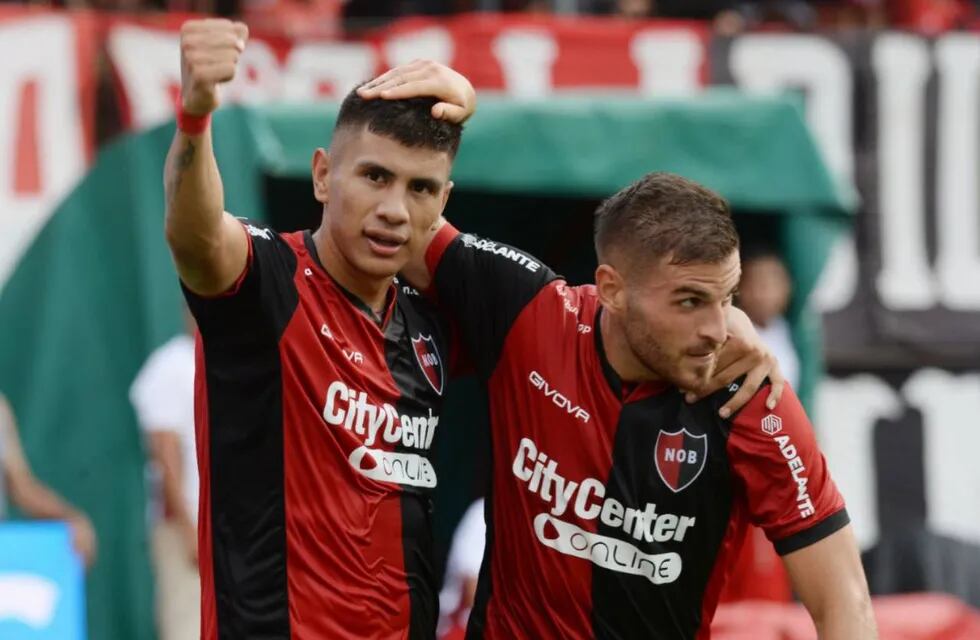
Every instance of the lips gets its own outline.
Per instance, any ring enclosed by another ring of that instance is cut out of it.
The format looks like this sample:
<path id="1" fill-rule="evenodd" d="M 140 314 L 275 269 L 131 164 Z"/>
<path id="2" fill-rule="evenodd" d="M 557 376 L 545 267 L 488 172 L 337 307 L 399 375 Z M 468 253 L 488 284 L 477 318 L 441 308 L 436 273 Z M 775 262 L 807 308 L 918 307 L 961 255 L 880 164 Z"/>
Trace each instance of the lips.
<path id="1" fill-rule="evenodd" d="M 407 241 L 398 234 L 382 230 L 371 230 L 363 232 L 373 253 L 381 257 L 389 258 L 397 254 L 400 249 Z"/>

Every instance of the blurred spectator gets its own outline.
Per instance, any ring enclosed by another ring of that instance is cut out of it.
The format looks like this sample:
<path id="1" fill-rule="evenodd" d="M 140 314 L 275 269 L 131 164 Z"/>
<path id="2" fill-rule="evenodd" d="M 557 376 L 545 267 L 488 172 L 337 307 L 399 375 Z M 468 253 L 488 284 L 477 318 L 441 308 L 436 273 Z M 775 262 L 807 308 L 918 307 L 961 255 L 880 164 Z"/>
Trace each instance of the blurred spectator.
<path id="1" fill-rule="evenodd" d="M 653 16 L 655 4 L 653 0 L 616 0 L 614 12 L 615 15 L 626 18 L 643 18 Z"/>
<path id="2" fill-rule="evenodd" d="M 743 250 L 742 267 L 742 279 L 739 286 L 738 305 L 752 321 L 761 337 L 777 358 L 787 381 L 796 389 L 799 384 L 799 358 L 793 343 L 791 327 L 783 315 L 789 306 L 792 293 L 792 283 L 787 270 L 778 254 L 772 250 L 761 248 Z"/>
<path id="3" fill-rule="evenodd" d="M 733 35 L 743 30 L 756 28 L 764 22 L 776 20 L 798 30 L 812 30 L 816 25 L 817 13 L 811 5 L 803 0 L 761 0 L 747 1 L 743 0 L 731 3 L 730 7 L 718 13 L 715 19 L 716 29 L 724 35 Z"/>
<path id="4" fill-rule="evenodd" d="M 479 499 L 472 504 L 464 514 L 454 534 L 447 562 L 443 586 L 440 596 L 440 618 L 438 636 L 441 640 L 463 640 L 469 614 L 474 602 L 479 573 L 485 546 L 486 526 L 484 517 L 485 499 Z"/>
<path id="5" fill-rule="evenodd" d="M 738 303 L 752 321 L 762 339 L 777 357 L 787 381 L 795 388 L 799 385 L 799 358 L 792 341 L 791 328 L 783 315 L 788 307 L 792 291 L 791 279 L 785 266 L 777 253 L 767 248 L 750 248 L 743 249 L 742 266 L 742 279 L 739 285 Z M 773 547 L 760 528 L 749 527 L 745 541 L 733 565 L 731 576 L 722 593 L 721 602 L 729 602 L 743 600 L 770 600 L 784 602 L 791 600 L 791 590 L 787 573 Z"/>
<path id="6" fill-rule="evenodd" d="M 91 567 L 96 555 L 96 537 L 91 522 L 85 514 L 73 507 L 35 477 L 21 447 L 16 420 L 12 410 L 4 395 L 0 393 L 0 521 L 5 517 L 5 500 L 8 495 L 10 501 L 27 516 L 33 518 L 65 521 L 70 527 L 74 548 L 86 566 Z"/>
<path id="7" fill-rule="evenodd" d="M 194 386 L 195 346 L 192 336 L 196 328 L 192 316 L 185 311 L 186 332 L 176 336 L 153 352 L 140 371 L 130 389 L 130 398 L 141 426 L 147 436 L 154 474 L 159 480 L 163 511 L 153 527 L 153 552 L 157 583 L 157 612 L 161 640 L 187 640 L 200 637 L 200 586 L 198 572 L 197 520 L 199 483 L 196 456 L 193 390 Z"/>

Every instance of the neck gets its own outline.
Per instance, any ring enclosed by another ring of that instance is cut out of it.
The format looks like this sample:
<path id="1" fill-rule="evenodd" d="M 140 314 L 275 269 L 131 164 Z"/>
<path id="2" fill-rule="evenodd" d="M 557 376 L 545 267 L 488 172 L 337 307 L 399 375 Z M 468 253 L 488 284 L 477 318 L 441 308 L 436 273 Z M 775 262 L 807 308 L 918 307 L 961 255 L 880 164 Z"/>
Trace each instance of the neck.
<path id="1" fill-rule="evenodd" d="M 662 379 L 642 363 L 631 348 L 626 338 L 625 332 L 620 322 L 607 311 L 600 315 L 601 338 L 607 360 L 620 379 L 625 382 L 637 382 L 658 381 Z"/>
<path id="2" fill-rule="evenodd" d="M 340 252 L 329 233 L 321 226 L 313 235 L 314 244 L 321 262 L 328 274 L 345 289 L 355 296 L 376 313 L 380 315 L 384 312 L 388 291 L 393 281 L 393 276 L 379 278 L 367 275 L 355 268 Z"/>

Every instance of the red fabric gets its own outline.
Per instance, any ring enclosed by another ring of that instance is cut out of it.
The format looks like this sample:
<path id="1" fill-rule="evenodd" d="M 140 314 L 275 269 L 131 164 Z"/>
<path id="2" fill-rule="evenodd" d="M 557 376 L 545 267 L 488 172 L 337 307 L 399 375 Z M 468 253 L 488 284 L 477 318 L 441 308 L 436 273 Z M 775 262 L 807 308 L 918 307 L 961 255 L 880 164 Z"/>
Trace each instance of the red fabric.
<path id="1" fill-rule="evenodd" d="M 214 584 L 210 487 L 210 466 L 202 461 L 210 460 L 208 397 L 202 339 L 198 332 L 195 342 L 195 392 L 194 396 L 195 414 L 196 442 L 199 478 L 198 544 L 199 554 L 199 570 L 201 585 L 201 640 L 217 640 L 216 608 Z"/>
<path id="2" fill-rule="evenodd" d="M 734 561 L 729 578 L 719 600 L 724 603 L 746 600 L 762 600 L 780 602 L 790 602 L 792 598 L 792 591 L 788 575 L 782 562 L 771 543 L 760 528 L 750 525 L 745 540 Z"/>
<path id="3" fill-rule="evenodd" d="M 176 120 L 178 129 L 185 134 L 193 136 L 199 135 L 205 132 L 210 124 L 211 118 L 211 114 L 199 115 L 190 114 L 183 109 L 182 105 L 179 102 L 176 111 L 177 115 Z"/>
<path id="4" fill-rule="evenodd" d="M 765 406 L 768 389 L 761 390 L 732 421 L 732 429 L 727 448 L 734 475 L 738 478 L 745 492 L 751 521 L 764 529 L 768 538 L 776 542 L 811 527 L 844 508 L 844 502 L 828 473 L 826 462 L 817 445 L 812 426 L 793 390 L 787 386 L 779 403 L 771 413 Z M 771 425 L 772 433 L 766 433 L 767 425 Z"/>

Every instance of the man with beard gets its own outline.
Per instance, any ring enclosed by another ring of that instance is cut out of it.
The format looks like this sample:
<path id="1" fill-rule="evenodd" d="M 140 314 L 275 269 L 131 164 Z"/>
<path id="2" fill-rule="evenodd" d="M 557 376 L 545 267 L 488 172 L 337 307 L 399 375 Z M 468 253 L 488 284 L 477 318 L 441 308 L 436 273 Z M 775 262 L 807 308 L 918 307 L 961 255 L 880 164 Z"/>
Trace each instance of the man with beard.
<path id="1" fill-rule="evenodd" d="M 702 388 L 723 369 L 722 350 L 735 326 L 748 320 L 731 305 L 740 278 L 739 241 L 727 203 L 712 191 L 674 174 L 650 173 L 605 201 L 595 214 L 595 247 L 599 261 L 594 285 L 571 286 L 536 259 L 516 249 L 458 231 L 442 219 L 434 226 L 424 261 L 412 259 L 403 272 L 414 285 L 429 291 L 455 320 L 491 403 L 492 479 L 486 503 L 487 544 L 466 638 L 603 638 L 706 639 L 721 590 L 751 522 L 762 528 L 781 556 L 795 588 L 824 640 L 874 639 L 877 635 L 866 581 L 844 503 L 829 475 L 805 412 L 792 390 L 777 401 L 766 387 L 748 390 L 752 398 L 742 411 L 732 398 L 747 391 L 738 382 L 692 405 L 681 390 Z M 453 93 L 444 82 L 468 81 L 408 66 L 388 72 L 362 89 L 362 96 L 386 98 Z"/>
<path id="2" fill-rule="evenodd" d="M 603 202 L 595 214 L 595 245 L 599 261 L 594 285 L 570 286 L 540 262 L 518 250 L 441 226 L 428 248 L 425 269 L 416 264 L 410 279 L 419 287 L 430 286 L 442 309 L 454 318 L 489 395 L 492 449 L 492 480 L 486 508 L 487 544 L 467 638 L 591 638 L 707 639 L 718 596 L 750 522 L 761 527 L 780 554 L 798 594 L 810 612 L 821 638 L 839 640 L 877 637 L 866 582 L 846 510 L 815 441 L 810 424 L 796 396 L 788 388 L 777 406 L 767 407 L 764 387 L 735 415 L 719 410 L 738 388 L 737 383 L 694 404 L 685 403 L 681 389 L 700 388 L 713 373 L 730 330 L 732 298 L 740 279 L 739 242 L 726 201 L 706 188 L 674 174 L 652 172 Z"/>

